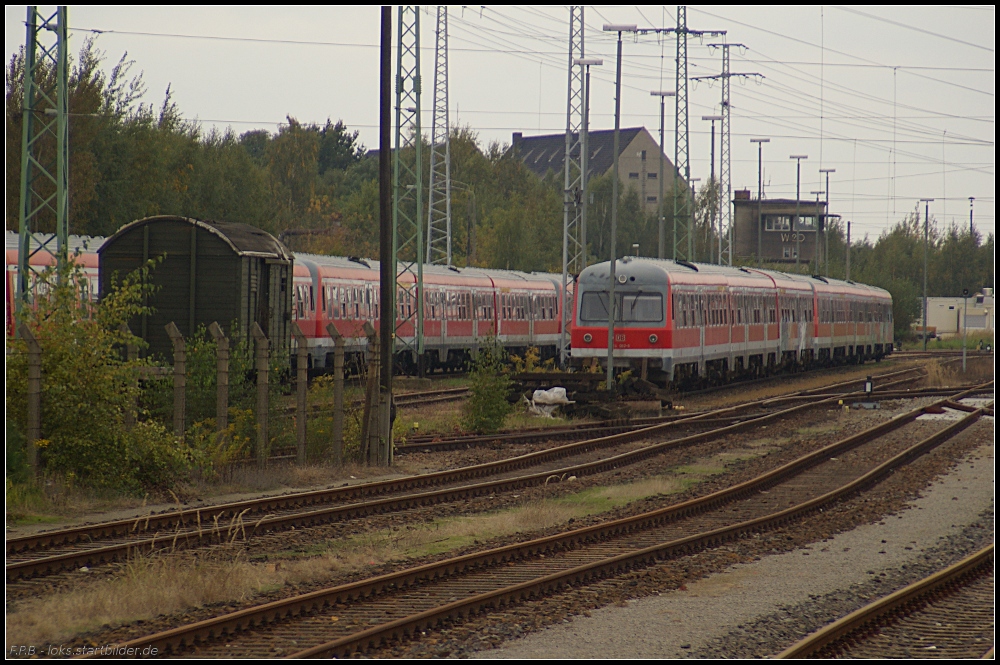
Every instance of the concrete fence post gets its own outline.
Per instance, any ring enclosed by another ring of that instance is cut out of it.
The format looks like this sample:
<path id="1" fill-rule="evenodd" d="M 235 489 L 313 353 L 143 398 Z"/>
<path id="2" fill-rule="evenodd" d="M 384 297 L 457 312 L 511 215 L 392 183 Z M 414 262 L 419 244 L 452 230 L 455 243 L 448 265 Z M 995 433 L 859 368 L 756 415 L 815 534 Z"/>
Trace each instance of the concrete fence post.
<path id="1" fill-rule="evenodd" d="M 344 380 L 345 342 L 344 338 L 336 329 L 333 323 L 328 323 L 327 332 L 334 341 L 334 383 L 333 428 L 333 450 L 334 462 L 338 465 L 342 464 L 343 458 L 344 397 Z"/>
<path id="2" fill-rule="evenodd" d="M 213 322 L 209 327 L 209 331 L 216 343 L 217 349 L 217 404 L 216 411 L 217 431 L 222 432 L 226 430 L 228 426 L 229 365 L 230 342 L 217 322 Z"/>
<path id="3" fill-rule="evenodd" d="M 37 478 L 39 468 L 37 442 L 41 437 L 41 348 L 37 340 L 26 325 L 22 323 L 18 328 L 19 336 L 27 342 L 28 352 L 27 419 L 27 457 L 33 473 Z"/>
<path id="4" fill-rule="evenodd" d="M 292 334 L 296 341 L 296 432 L 298 463 L 303 466 L 306 462 L 307 408 L 308 366 L 308 355 L 307 338 L 297 322 L 293 322 L 291 328 Z"/>
<path id="5" fill-rule="evenodd" d="M 186 347 L 184 338 L 173 321 L 164 327 L 173 345 L 173 398 L 174 406 L 173 421 L 175 437 L 183 438 L 185 430 L 185 401 L 186 379 Z"/>
<path id="6" fill-rule="evenodd" d="M 257 458 L 258 466 L 262 468 L 265 466 L 268 449 L 268 390 L 269 354 L 268 340 L 258 323 L 254 322 L 251 328 L 251 332 L 255 342 L 255 362 L 257 389 L 256 411 L 257 431 Z"/>
<path id="7" fill-rule="evenodd" d="M 378 456 L 377 434 L 378 430 L 377 421 L 372 416 L 377 413 L 377 390 L 379 373 L 378 354 L 378 344 L 376 332 L 370 322 L 365 321 L 364 330 L 368 340 L 367 349 L 368 362 L 367 367 L 367 376 L 362 424 L 361 453 L 362 460 L 367 460 L 370 465 L 377 464 Z M 374 432 L 376 444 L 372 445 L 371 437 Z"/>
<path id="8" fill-rule="evenodd" d="M 135 426 L 137 415 L 137 411 L 138 383 L 139 379 L 138 372 L 134 372 L 134 378 L 130 380 L 129 386 L 132 390 L 131 395 L 126 405 L 123 419 L 125 427 L 130 430 Z M 138 346 L 134 343 L 126 343 L 126 362 L 130 365 L 135 361 L 138 355 Z M 128 325 L 123 323 L 120 327 L 120 332 L 125 335 L 131 337 L 132 333 Z"/>

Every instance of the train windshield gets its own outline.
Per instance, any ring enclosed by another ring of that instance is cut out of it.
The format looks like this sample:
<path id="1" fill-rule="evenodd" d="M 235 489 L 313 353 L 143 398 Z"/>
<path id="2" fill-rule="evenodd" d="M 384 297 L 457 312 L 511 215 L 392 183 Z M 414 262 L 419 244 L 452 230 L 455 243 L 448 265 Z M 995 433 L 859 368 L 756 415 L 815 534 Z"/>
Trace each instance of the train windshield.
<path id="1" fill-rule="evenodd" d="M 634 322 L 651 323 L 662 322 L 664 318 L 663 295 L 655 293 L 645 293 L 641 291 L 631 292 L 615 292 L 616 312 L 616 321 L 624 323 Z M 582 294 L 580 318 L 581 322 L 606 322 L 608 318 L 608 291 L 590 291 Z"/>

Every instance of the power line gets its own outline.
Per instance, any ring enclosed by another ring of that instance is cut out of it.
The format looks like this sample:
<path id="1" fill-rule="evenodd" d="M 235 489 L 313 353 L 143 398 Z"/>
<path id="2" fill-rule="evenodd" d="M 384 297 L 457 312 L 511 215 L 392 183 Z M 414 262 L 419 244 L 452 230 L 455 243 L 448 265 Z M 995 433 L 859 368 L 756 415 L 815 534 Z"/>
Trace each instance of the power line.
<path id="1" fill-rule="evenodd" d="M 851 8 L 840 6 L 834 6 L 834 8 L 868 18 L 936 37 L 957 43 L 994 53 L 995 49 L 969 42 L 936 32 L 913 26 L 897 21 L 889 19 Z"/>

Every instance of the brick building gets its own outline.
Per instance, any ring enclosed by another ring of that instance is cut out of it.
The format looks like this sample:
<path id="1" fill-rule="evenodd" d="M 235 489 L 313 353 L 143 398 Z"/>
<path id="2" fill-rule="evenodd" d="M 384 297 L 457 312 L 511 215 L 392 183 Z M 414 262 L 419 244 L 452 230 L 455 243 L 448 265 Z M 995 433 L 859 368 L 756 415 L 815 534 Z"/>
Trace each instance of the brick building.
<path id="1" fill-rule="evenodd" d="M 650 132 L 643 127 L 620 129 L 619 150 L 619 173 L 622 187 L 634 189 L 639 196 L 647 213 L 657 211 L 661 178 L 665 178 L 663 185 L 664 196 L 669 202 L 674 180 L 674 168 L 672 162 L 664 155 L 663 166 L 665 174 L 660 173 L 660 148 Z M 517 151 L 526 166 L 542 179 L 552 172 L 561 178 L 565 167 L 566 133 L 539 136 L 525 137 L 519 131 L 512 135 L 512 149 Z M 588 131 L 589 160 L 588 165 L 588 179 L 611 172 L 613 168 L 614 152 L 614 130 Z"/>

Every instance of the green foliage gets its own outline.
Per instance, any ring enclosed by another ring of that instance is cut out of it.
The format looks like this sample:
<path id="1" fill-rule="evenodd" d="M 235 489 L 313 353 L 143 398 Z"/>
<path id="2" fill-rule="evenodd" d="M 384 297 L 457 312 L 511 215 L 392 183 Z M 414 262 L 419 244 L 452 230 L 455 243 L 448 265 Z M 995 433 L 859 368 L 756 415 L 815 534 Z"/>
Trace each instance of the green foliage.
<path id="1" fill-rule="evenodd" d="M 463 409 L 463 426 L 470 431 L 482 434 L 494 433 L 501 428 L 507 415 L 513 410 L 507 399 L 512 385 L 506 365 L 506 355 L 504 349 L 496 338 L 491 338 L 481 346 L 474 360 L 470 375 L 470 388 L 471 394 Z"/>
<path id="2" fill-rule="evenodd" d="M 142 344 L 141 340 L 122 330 L 122 324 L 145 311 L 142 305 L 150 264 L 123 279 L 97 306 L 81 297 L 86 281 L 78 266 L 70 265 L 41 277 L 51 288 L 40 290 L 33 307 L 24 309 L 23 319 L 42 347 L 41 439 L 37 443 L 41 468 L 47 473 L 56 473 L 70 483 L 134 493 L 171 483 L 188 467 L 188 455 L 163 425 L 154 422 L 140 423 L 129 429 L 124 418 L 138 397 L 137 372 L 146 361 L 122 359 L 125 344 Z M 9 339 L 7 373 L 7 425 L 23 434 L 27 419 L 27 344 L 21 339 Z M 16 460 L 13 469 L 24 468 Z"/>

